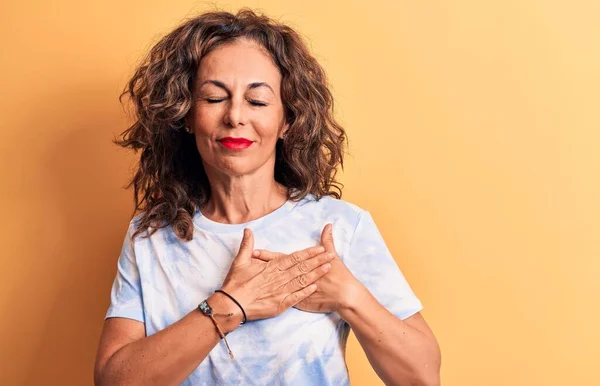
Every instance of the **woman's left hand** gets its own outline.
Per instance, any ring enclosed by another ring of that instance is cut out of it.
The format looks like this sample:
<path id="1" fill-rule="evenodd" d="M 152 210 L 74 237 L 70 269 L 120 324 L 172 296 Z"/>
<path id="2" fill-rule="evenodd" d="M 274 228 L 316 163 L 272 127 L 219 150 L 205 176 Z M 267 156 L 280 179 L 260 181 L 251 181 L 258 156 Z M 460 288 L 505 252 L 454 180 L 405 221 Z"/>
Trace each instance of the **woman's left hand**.
<path id="1" fill-rule="evenodd" d="M 325 248 L 327 252 L 334 254 L 334 259 L 330 261 L 331 267 L 330 271 L 325 275 L 316 281 L 317 288 L 315 292 L 304 300 L 293 307 L 304 311 L 325 313 L 326 312 L 335 312 L 350 305 L 355 293 L 362 285 L 352 274 L 337 254 L 335 250 L 332 229 L 332 224 L 327 224 L 323 230 L 321 237 L 321 243 Z M 280 256 L 280 253 L 262 249 L 254 251 L 253 258 L 269 261 Z"/>

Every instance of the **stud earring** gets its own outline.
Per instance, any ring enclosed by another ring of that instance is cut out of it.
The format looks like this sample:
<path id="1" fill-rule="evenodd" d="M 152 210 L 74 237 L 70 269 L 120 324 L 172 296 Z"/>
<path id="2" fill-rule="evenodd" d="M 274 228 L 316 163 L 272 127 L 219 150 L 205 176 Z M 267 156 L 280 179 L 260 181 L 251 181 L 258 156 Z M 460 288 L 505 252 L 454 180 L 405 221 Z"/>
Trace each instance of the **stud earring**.
<path id="1" fill-rule="evenodd" d="M 192 133 L 192 129 L 186 126 L 185 125 L 185 130 L 186 132 L 191 134 Z"/>

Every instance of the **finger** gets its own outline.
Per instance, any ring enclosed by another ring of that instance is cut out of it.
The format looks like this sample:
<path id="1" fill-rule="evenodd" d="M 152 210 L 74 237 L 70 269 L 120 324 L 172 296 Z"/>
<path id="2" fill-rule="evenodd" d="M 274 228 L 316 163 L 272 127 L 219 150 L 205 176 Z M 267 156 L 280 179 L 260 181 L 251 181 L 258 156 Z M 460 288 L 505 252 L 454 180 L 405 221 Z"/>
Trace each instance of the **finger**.
<path id="1" fill-rule="evenodd" d="M 297 277 L 286 285 L 286 289 L 291 292 L 299 290 L 308 286 L 312 284 L 330 271 L 331 267 L 331 263 L 326 263 L 322 265 L 306 274 L 301 275 Z"/>
<path id="2" fill-rule="evenodd" d="M 333 235 L 333 224 L 329 223 L 328 223 L 323 230 L 321 236 L 321 243 L 325 248 L 327 251 L 336 253 L 335 249 Z"/>
<path id="3" fill-rule="evenodd" d="M 289 269 L 286 276 L 289 282 L 298 276 L 307 274 L 312 271 L 326 263 L 330 262 L 336 256 L 330 252 L 325 252 L 307 260 L 302 261 Z"/>
<path id="4" fill-rule="evenodd" d="M 243 264 L 249 262 L 251 258 L 254 245 L 254 240 L 253 233 L 249 227 L 244 229 L 243 237 L 240 244 L 240 248 L 238 253 L 233 263 L 236 264 Z"/>
<path id="5" fill-rule="evenodd" d="M 281 257 L 284 255 L 283 253 L 271 251 L 263 249 L 258 249 L 253 251 L 252 256 L 254 258 L 262 260 L 267 262 Z"/>
<path id="6" fill-rule="evenodd" d="M 303 250 L 297 251 L 281 259 L 278 263 L 278 267 L 283 270 L 286 270 L 299 263 L 300 262 L 308 259 L 324 252 L 325 252 L 325 248 L 321 245 L 317 245 Z"/>
<path id="7" fill-rule="evenodd" d="M 300 290 L 292 293 L 285 298 L 282 303 L 284 310 L 291 307 L 305 299 L 311 295 L 315 292 L 317 288 L 317 284 L 312 284 L 307 287 Z"/>

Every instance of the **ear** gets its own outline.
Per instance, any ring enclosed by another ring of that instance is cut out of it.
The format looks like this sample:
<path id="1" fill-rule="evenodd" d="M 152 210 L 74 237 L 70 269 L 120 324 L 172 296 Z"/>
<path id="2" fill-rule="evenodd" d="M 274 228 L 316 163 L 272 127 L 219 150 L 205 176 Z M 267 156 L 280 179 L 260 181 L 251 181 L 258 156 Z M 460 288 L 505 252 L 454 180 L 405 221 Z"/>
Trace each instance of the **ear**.
<path id="1" fill-rule="evenodd" d="M 194 100 L 191 101 L 193 102 L 189 109 L 186 113 L 184 117 L 184 122 L 185 126 L 190 127 L 192 127 L 194 122 L 195 110 L 195 105 Z"/>
<path id="2" fill-rule="evenodd" d="M 280 139 L 284 139 L 284 138 L 286 134 L 289 129 L 289 124 L 287 121 L 282 128 L 279 137 Z"/>

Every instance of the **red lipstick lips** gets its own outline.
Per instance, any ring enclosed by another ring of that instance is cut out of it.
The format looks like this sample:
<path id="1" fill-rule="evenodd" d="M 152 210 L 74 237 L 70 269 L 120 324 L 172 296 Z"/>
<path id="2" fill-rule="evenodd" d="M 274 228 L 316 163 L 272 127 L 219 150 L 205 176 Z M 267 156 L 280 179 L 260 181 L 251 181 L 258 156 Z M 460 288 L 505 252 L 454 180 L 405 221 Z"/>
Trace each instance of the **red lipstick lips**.
<path id="1" fill-rule="evenodd" d="M 247 148 L 252 145 L 253 141 L 249 140 L 245 138 L 240 138 L 226 137 L 219 140 L 218 141 L 222 145 L 227 148 L 229 149 L 236 150 L 242 150 Z"/>

